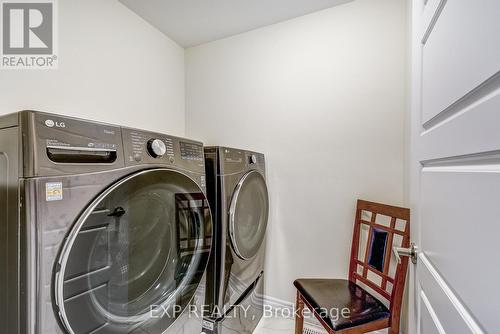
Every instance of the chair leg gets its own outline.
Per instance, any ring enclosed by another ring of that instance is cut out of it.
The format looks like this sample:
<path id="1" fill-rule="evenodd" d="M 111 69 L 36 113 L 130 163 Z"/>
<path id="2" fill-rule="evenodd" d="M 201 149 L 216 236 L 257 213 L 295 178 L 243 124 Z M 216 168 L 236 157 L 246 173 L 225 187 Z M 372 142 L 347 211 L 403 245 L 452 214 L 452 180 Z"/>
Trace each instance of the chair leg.
<path id="1" fill-rule="evenodd" d="M 304 319 L 303 317 L 304 303 L 301 296 L 299 292 L 297 292 L 296 309 L 295 330 L 295 334 L 301 334 L 303 333 L 303 329 Z"/>
<path id="2" fill-rule="evenodd" d="M 391 326 L 388 330 L 388 334 L 400 334 L 399 331 L 399 325 L 397 326 Z"/>

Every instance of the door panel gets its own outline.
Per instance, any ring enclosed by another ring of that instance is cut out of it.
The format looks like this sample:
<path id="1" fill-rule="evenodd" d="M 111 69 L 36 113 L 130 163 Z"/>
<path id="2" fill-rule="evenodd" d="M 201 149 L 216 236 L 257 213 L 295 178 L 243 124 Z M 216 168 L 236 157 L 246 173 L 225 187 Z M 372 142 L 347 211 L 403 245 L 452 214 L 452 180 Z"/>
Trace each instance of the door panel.
<path id="1" fill-rule="evenodd" d="M 468 314 L 463 305 L 456 297 L 442 277 L 428 259 L 422 252 L 419 256 L 419 269 L 418 276 L 420 288 L 419 295 L 421 308 L 420 311 L 422 316 L 428 311 L 433 324 L 438 330 L 443 330 L 442 333 L 463 334 L 479 333 L 472 329 L 478 327 Z M 421 319 L 420 323 L 426 323 L 429 319 Z M 420 333 L 427 333 L 424 329 L 425 327 L 421 329 Z"/>
<path id="2" fill-rule="evenodd" d="M 420 328 L 422 333 L 431 334 L 443 334 L 445 333 L 436 315 L 434 310 L 430 304 L 423 290 L 420 295 L 421 300 L 420 301 L 423 306 L 421 309 L 422 315 L 421 313 L 421 317 Z"/>
<path id="3" fill-rule="evenodd" d="M 500 30 L 500 21 L 497 16 L 500 11 L 500 2 L 496 0 L 482 0 L 478 1 L 458 0 L 451 0 L 446 2 L 423 48 L 423 122 L 427 122 L 446 110 L 451 105 L 479 86 L 498 72 L 500 68 L 500 43 L 498 43 L 498 34 Z"/>
<path id="4" fill-rule="evenodd" d="M 484 165 L 469 166 L 423 167 L 421 205 L 422 213 L 421 240 L 420 245 L 425 251 L 425 256 L 439 271 L 442 276 L 446 278 L 447 284 L 460 300 L 466 305 L 472 316 L 478 320 L 489 333 L 500 327 L 498 316 L 498 308 L 492 308 L 488 300 L 493 296 L 500 296 L 500 286 L 494 278 L 500 276 L 500 265 L 490 265 L 490 260 L 482 261 L 498 251 L 497 241 L 500 230 L 499 218 L 497 210 L 500 197 L 500 168 L 489 171 L 483 171 Z M 461 170 L 466 167 L 468 171 Z M 488 275 L 483 278 L 483 273 Z"/>
<path id="5" fill-rule="evenodd" d="M 412 209 L 413 233 L 412 238 L 419 246 L 420 250 L 417 266 L 410 276 L 411 295 L 410 310 L 410 333 L 465 333 L 496 333 L 500 327 L 500 320 L 498 316 L 500 288 L 495 279 L 500 276 L 500 268 L 493 264 L 500 227 L 497 211 L 500 195 L 500 46 L 498 42 L 500 31 L 500 2 L 496 0 L 469 1 L 465 0 L 429 0 L 425 6 L 424 0 L 414 0 L 413 4 L 412 61 L 411 161 L 410 198 Z"/>
<path id="6" fill-rule="evenodd" d="M 464 108 L 461 113 L 456 115 L 445 122 L 427 131 L 423 131 L 420 141 L 419 161 L 439 160 L 445 157 L 456 157 L 461 156 L 463 164 L 465 154 L 473 156 L 477 152 L 487 152 L 487 155 L 493 155 L 498 148 L 500 141 L 500 133 L 498 130 L 498 107 L 500 104 L 500 96 L 499 92 L 495 92 L 484 99 Z"/>

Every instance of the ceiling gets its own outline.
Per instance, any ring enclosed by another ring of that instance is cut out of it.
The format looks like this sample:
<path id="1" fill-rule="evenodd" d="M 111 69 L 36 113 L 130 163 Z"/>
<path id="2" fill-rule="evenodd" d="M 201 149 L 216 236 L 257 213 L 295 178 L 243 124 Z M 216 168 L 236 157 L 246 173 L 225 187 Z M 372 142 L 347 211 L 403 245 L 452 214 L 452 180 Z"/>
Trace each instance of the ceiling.
<path id="1" fill-rule="evenodd" d="M 353 0 L 119 0 L 124 4 L 183 47 L 190 47 L 238 34 L 331 7 Z"/>

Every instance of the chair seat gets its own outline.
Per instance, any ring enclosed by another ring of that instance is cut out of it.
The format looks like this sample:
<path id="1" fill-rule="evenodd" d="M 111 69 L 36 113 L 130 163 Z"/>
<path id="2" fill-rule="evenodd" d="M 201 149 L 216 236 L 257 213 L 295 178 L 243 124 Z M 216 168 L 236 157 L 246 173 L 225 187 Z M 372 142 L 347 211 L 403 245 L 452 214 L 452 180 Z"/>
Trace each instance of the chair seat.
<path id="1" fill-rule="evenodd" d="M 328 326 L 334 331 L 338 331 L 365 324 L 374 321 L 390 318 L 390 312 L 387 307 L 360 286 L 348 280 L 340 279 L 298 279 L 293 283 L 304 299 L 319 315 Z M 349 309 L 349 317 L 342 317 L 342 309 Z M 330 310 L 336 310 L 331 313 Z"/>

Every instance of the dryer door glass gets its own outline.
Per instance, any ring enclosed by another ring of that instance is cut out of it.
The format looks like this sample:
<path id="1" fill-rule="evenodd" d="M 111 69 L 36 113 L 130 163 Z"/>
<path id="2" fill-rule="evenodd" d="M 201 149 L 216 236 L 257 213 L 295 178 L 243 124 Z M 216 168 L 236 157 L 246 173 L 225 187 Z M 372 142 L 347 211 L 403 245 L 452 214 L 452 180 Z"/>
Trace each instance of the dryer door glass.
<path id="1" fill-rule="evenodd" d="M 178 172 L 164 169 L 156 169 L 141 172 L 123 179 L 101 194 L 81 216 L 68 236 L 61 252 L 55 276 L 55 297 L 62 324 L 69 333 L 162 333 L 175 321 L 191 302 L 201 280 L 208 260 L 212 228 L 208 202 L 198 185 L 188 177 Z"/>
<path id="2" fill-rule="evenodd" d="M 244 175 L 239 182 L 233 195 L 230 207 L 229 216 L 229 232 L 233 248 L 238 256 L 244 259 L 249 259 L 256 255 L 264 240 L 267 226 L 269 207 L 268 194 L 265 179 L 258 171 L 252 171 Z"/>

